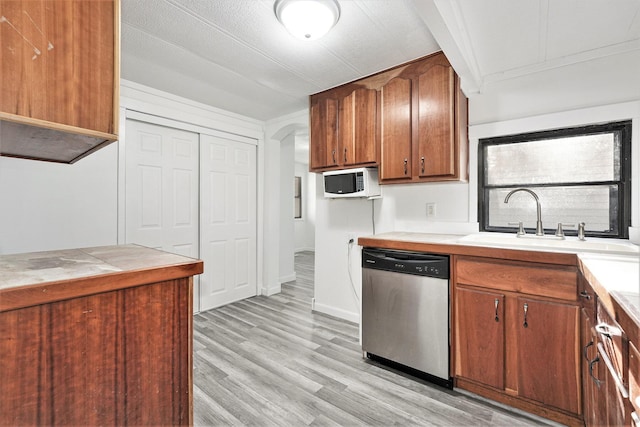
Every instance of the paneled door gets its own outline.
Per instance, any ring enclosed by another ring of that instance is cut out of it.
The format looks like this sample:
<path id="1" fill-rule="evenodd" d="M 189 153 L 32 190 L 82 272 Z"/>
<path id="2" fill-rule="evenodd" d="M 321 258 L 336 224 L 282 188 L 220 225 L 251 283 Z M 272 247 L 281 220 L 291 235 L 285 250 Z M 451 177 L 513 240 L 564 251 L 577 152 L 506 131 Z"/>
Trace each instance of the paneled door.
<path id="1" fill-rule="evenodd" d="M 201 134 L 200 145 L 201 206 L 200 213 L 201 228 L 200 257 L 204 262 L 204 272 L 201 276 L 200 301 L 202 310 L 213 308 L 235 301 L 257 295 L 257 264 L 256 245 L 257 226 L 256 185 L 257 181 L 256 160 L 256 145 L 222 137 Z"/>
<path id="2" fill-rule="evenodd" d="M 174 253 L 195 258 L 199 258 L 199 135 L 196 133 L 139 121 L 128 119 L 126 123 L 125 218 L 125 241 Z M 194 310 L 198 311 L 198 282 L 197 276 L 194 280 Z"/>

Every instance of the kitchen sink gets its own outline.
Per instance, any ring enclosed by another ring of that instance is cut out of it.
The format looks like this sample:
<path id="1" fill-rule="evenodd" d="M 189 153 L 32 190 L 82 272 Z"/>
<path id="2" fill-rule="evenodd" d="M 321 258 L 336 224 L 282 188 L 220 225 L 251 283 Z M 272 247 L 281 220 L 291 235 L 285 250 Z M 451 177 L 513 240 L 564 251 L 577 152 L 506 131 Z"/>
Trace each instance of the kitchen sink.
<path id="1" fill-rule="evenodd" d="M 515 233 L 505 233 L 481 232 L 461 237 L 457 242 L 462 244 L 478 246 L 497 247 L 550 251 L 573 252 L 594 252 L 616 254 L 625 254 L 629 255 L 640 254 L 640 246 L 632 243 L 627 240 L 596 238 L 588 238 L 582 242 L 576 237 L 567 237 L 563 239 L 557 237 L 553 235 L 537 236 L 532 234 L 518 237 Z"/>

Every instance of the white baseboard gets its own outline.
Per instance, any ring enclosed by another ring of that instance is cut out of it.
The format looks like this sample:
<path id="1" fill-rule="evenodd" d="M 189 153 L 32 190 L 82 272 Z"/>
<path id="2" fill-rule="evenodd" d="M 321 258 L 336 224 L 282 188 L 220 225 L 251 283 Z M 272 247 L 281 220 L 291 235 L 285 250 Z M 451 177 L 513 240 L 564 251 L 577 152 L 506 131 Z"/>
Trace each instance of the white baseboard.
<path id="1" fill-rule="evenodd" d="M 360 323 L 360 318 L 359 313 L 355 312 L 351 312 L 336 308 L 332 306 L 325 305 L 317 302 L 314 297 L 312 305 L 312 310 L 321 313 L 325 314 L 345 320 L 358 324 Z"/>
<path id="2" fill-rule="evenodd" d="M 280 277 L 279 279 L 280 283 L 284 283 L 292 281 L 295 281 L 297 277 L 295 272 L 287 276 Z"/>
<path id="3" fill-rule="evenodd" d="M 262 287 L 261 290 L 261 294 L 264 296 L 271 296 L 277 294 L 281 292 L 281 285 L 279 282 L 277 285 L 270 287 Z"/>

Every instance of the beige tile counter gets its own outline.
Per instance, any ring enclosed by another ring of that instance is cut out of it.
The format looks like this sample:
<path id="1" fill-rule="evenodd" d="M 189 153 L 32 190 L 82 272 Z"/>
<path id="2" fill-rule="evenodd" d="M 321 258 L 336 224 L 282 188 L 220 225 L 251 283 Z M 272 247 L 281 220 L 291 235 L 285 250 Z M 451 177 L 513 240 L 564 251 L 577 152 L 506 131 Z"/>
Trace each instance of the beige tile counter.
<path id="1" fill-rule="evenodd" d="M 16 254 L 0 255 L 0 311 L 40 304 L 75 297 L 124 288 L 131 286 L 199 274 L 204 270 L 202 261 L 137 245 L 129 244 L 87 248 Z"/>

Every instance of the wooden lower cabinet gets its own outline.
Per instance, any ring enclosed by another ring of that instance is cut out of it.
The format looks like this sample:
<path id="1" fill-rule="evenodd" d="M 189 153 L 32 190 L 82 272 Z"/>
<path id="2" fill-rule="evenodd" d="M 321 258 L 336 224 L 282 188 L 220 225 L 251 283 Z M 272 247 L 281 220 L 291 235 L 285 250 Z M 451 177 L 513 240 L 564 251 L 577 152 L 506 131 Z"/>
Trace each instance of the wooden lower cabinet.
<path id="1" fill-rule="evenodd" d="M 454 377 L 458 387 L 568 425 L 582 425 L 582 413 L 580 363 L 580 326 L 579 307 L 575 299 L 571 300 L 556 299 L 551 290 L 552 297 L 528 294 L 527 280 L 535 279 L 530 288 L 538 291 L 541 285 L 548 286 L 557 278 L 559 295 L 565 295 L 572 282 L 576 296 L 576 267 L 545 266 L 531 263 L 494 262 L 489 259 L 459 257 L 455 262 L 454 307 Z M 541 280 L 551 282 L 546 285 Z"/>
<path id="2" fill-rule="evenodd" d="M 457 365 L 456 374 L 460 376 L 497 389 L 504 389 L 504 373 L 505 353 L 504 338 L 505 334 L 504 319 L 504 295 L 486 290 L 457 287 L 456 292 L 456 333 Z"/>
<path id="3" fill-rule="evenodd" d="M 136 425 L 191 424 L 190 384 L 191 318 L 188 309 L 192 296 L 187 278 L 183 284 L 178 281 L 164 282 L 10 311 L 2 313 L 0 324 L 1 345 L 0 350 L 2 384 L 0 410 L 13 425 Z"/>
<path id="4" fill-rule="evenodd" d="M 0 288 L 0 425 L 119 425 L 192 425 L 192 275 L 202 272 L 202 262 L 170 254 L 164 255 L 157 250 L 131 247 L 114 247 L 102 252 L 94 250 L 96 265 L 104 266 L 110 256 L 113 260 L 108 274 L 9 288 Z M 91 263 L 91 259 L 79 251 L 59 251 L 41 259 L 29 258 L 28 254 L 14 262 L 11 257 L 4 263 L 0 256 L 0 273 L 13 274 L 2 270 L 4 265 L 67 264 L 76 257 Z M 182 264 L 160 264 L 165 258 Z M 146 261 L 157 263 L 158 267 L 145 268 Z"/>
<path id="5" fill-rule="evenodd" d="M 573 414 L 581 413 L 580 401 L 579 322 L 579 309 L 578 305 L 539 300 L 529 297 L 519 296 L 517 300 L 518 315 L 516 319 L 517 341 L 515 348 L 518 365 L 517 386 L 518 395 Z"/>

